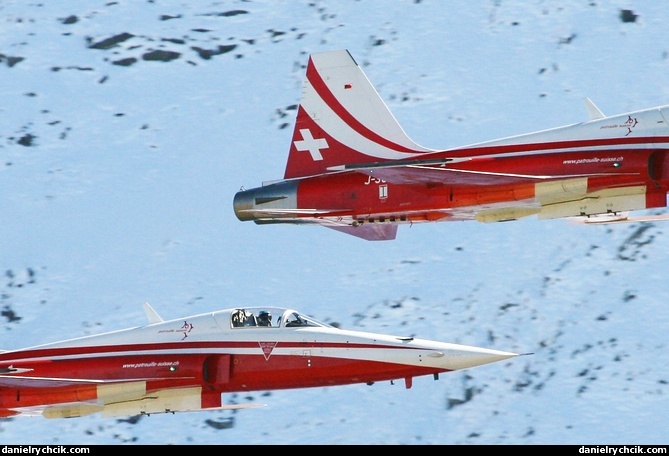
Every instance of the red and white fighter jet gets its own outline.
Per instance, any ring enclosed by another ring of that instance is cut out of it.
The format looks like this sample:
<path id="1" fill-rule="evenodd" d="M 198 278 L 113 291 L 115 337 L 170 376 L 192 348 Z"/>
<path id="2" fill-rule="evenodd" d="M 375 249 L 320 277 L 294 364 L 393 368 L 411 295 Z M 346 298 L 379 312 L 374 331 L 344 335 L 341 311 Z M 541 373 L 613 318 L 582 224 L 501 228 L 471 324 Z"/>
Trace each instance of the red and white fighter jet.
<path id="1" fill-rule="evenodd" d="M 49 418 L 69 418 L 98 413 L 105 417 L 256 407 L 263 404 L 224 404 L 222 393 L 332 386 L 403 379 L 407 388 L 411 387 L 413 377 L 443 373 L 501 361 L 518 356 L 514 353 L 462 345 L 340 329 L 320 322 L 295 310 L 268 307 L 236 308 L 165 321 L 149 305 L 145 304 L 149 325 L 67 340 L 23 349 L 0 352 L 0 417 L 39 415 Z"/>
<path id="2" fill-rule="evenodd" d="M 591 119 L 586 122 L 444 150 L 429 149 L 417 144 L 408 137 L 348 51 L 339 50 L 313 54 L 309 58 L 303 90 L 283 179 L 264 184 L 258 188 L 239 191 L 234 198 L 234 211 L 239 220 L 265 224 L 275 223 L 312 224 L 328 227 L 369 240 L 395 239 L 398 225 L 428 222 L 475 220 L 482 222 L 508 221 L 533 216 L 543 219 L 577 217 L 596 222 L 636 221 L 628 216 L 628 211 L 666 207 L 669 182 L 669 105 L 606 117 L 589 99 L 584 100 Z"/>

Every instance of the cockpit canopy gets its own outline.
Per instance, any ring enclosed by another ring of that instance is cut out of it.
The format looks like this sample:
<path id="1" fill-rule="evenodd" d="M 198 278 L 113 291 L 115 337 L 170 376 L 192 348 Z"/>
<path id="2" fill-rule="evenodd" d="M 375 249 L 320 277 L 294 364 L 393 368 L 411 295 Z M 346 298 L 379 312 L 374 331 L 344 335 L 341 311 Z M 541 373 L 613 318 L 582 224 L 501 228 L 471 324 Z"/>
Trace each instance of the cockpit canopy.
<path id="1" fill-rule="evenodd" d="M 233 328 L 256 327 L 278 328 L 303 327 L 331 327 L 330 325 L 323 323 L 292 309 L 288 309 L 267 307 L 254 307 L 252 308 L 241 308 L 235 309 L 230 312 L 230 326 Z"/>

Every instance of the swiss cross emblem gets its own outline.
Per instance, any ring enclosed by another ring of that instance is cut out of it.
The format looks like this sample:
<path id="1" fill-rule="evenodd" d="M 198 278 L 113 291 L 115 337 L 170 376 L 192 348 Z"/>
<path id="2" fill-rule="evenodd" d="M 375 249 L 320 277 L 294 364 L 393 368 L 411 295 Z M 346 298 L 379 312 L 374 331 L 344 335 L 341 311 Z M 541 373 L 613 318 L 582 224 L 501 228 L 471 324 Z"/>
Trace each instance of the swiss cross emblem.
<path id="1" fill-rule="evenodd" d="M 266 360 L 268 360 L 273 350 L 277 344 L 277 342 L 259 342 L 259 345 L 261 349 Z"/>
<path id="2" fill-rule="evenodd" d="M 311 131 L 308 129 L 299 129 L 303 139 L 302 140 L 294 141 L 294 145 L 298 151 L 308 151 L 314 161 L 319 161 L 324 159 L 321 153 L 321 149 L 327 149 L 329 146 L 325 138 L 319 138 L 317 139 L 313 137 Z"/>

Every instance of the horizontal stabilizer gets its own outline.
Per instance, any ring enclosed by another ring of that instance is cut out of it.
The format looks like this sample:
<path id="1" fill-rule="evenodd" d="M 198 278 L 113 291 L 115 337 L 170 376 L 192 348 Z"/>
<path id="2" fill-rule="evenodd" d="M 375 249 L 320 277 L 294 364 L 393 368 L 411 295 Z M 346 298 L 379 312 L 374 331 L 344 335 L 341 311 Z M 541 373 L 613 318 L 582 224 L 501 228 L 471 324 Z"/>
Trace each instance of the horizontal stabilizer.
<path id="1" fill-rule="evenodd" d="M 392 225 L 388 224 L 380 225 L 365 224 L 360 226 L 326 226 L 329 228 L 370 241 L 385 240 L 394 240 L 396 236 L 398 225 Z"/>

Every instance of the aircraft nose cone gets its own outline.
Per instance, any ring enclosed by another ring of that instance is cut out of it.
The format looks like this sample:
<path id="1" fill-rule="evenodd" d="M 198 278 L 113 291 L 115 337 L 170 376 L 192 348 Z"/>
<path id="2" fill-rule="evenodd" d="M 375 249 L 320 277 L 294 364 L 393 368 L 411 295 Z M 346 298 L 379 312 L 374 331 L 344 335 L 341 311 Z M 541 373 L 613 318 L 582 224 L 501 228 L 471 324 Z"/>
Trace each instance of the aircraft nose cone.
<path id="1" fill-rule="evenodd" d="M 457 350 L 446 353 L 444 362 L 453 370 L 465 369 L 488 364 L 498 362 L 518 356 L 520 355 L 516 353 L 474 347 L 470 347 L 467 349 Z"/>

